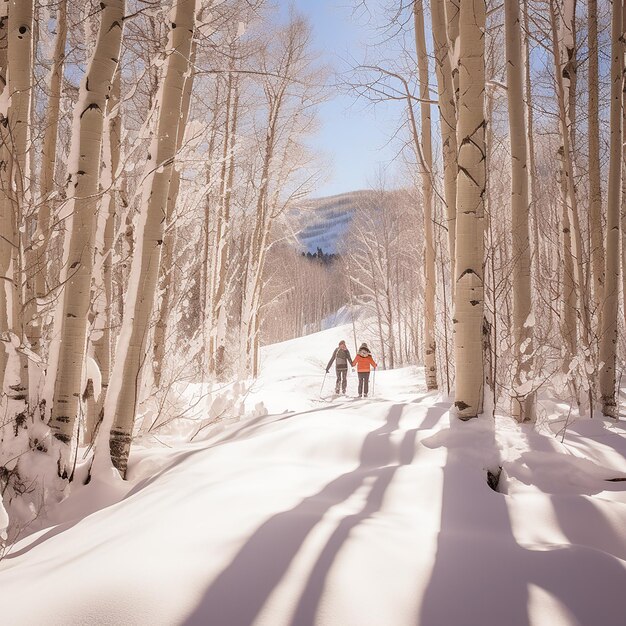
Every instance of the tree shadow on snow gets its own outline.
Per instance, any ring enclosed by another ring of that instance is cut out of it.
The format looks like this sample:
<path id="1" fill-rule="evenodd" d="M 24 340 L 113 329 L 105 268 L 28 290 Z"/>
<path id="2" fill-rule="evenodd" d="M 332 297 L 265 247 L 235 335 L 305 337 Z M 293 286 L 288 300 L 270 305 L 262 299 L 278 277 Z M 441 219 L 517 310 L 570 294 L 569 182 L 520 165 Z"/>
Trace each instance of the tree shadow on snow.
<path id="1" fill-rule="evenodd" d="M 626 600 L 622 591 L 626 588 L 626 570 L 613 556 L 585 546 L 540 544 L 534 549 L 519 545 L 515 538 L 507 505 L 507 497 L 489 489 L 484 476 L 467 471 L 467 448 L 461 444 L 449 447 L 443 478 L 441 522 L 436 557 L 431 577 L 423 598 L 419 623 L 423 626 L 462 624 L 466 626 L 480 626 L 502 624 L 509 626 L 527 626 L 531 621 L 529 606 L 538 596 L 531 597 L 530 586 L 542 589 L 544 598 L 549 596 L 564 608 L 567 622 L 548 617 L 548 609 L 544 606 L 545 623 L 578 624 L 601 624 L 605 626 L 625 626 Z M 451 418 L 451 435 L 462 435 L 455 441 L 462 441 L 464 429 L 470 443 L 472 425 Z M 544 522 L 529 516 L 525 523 L 532 526 Z M 620 606 L 614 614 L 607 614 L 607 607 Z M 486 443 L 496 449 L 495 432 L 491 441 Z M 536 618 L 539 610 L 536 606 L 531 614 Z"/>
<path id="2" fill-rule="evenodd" d="M 292 625 L 304 626 L 314 623 L 317 607 L 324 591 L 326 576 L 352 529 L 381 509 L 385 493 L 399 467 L 411 463 L 414 455 L 416 430 L 407 431 L 399 447 L 392 442 L 391 436 L 398 429 L 404 405 L 397 404 L 391 407 L 383 425 L 367 434 L 363 443 L 357 468 L 336 478 L 317 493 L 304 499 L 292 509 L 277 514 L 260 526 L 211 585 L 195 610 L 185 621 L 187 625 L 210 624 L 217 626 L 245 626 L 253 623 L 273 591 L 281 581 L 305 540 L 332 507 L 344 502 L 368 481 L 373 481 L 364 505 L 360 512 L 345 517 L 340 521 L 320 553 L 307 581 L 292 619 Z"/>
<path id="3" fill-rule="evenodd" d="M 198 454 L 203 453 L 210 449 L 237 439 L 242 436 L 247 436 L 271 424 L 311 413 L 316 413 L 333 409 L 338 407 L 329 406 L 298 412 L 293 412 L 260 416 L 249 420 L 245 423 L 225 436 L 210 444 L 199 447 L 197 443 L 193 449 L 183 451 L 174 455 L 167 464 L 154 474 L 141 480 L 128 491 L 120 501 L 128 500 L 157 481 L 162 477 L 175 469 L 188 459 Z M 53 526 L 41 534 L 34 540 L 18 550 L 9 551 L 2 558 L 8 560 L 23 556 L 38 546 L 74 527 L 84 518 L 78 517 Z M 108 506 L 103 506 L 101 510 L 108 508 Z"/>

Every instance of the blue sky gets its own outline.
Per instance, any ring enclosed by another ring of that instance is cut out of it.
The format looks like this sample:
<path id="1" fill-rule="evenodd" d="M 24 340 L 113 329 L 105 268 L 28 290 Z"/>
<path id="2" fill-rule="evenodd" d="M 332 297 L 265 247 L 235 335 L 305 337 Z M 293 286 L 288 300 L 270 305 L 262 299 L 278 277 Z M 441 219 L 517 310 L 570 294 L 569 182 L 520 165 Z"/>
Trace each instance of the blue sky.
<path id="1" fill-rule="evenodd" d="M 374 183 L 379 167 L 389 168 L 398 150 L 387 144 L 397 125 L 397 119 L 400 112 L 397 106 L 377 105 L 376 110 L 361 102 L 355 103 L 353 97 L 333 92 L 330 100 L 322 105 L 319 110 L 320 124 L 319 132 L 308 141 L 314 149 L 323 153 L 331 163 L 328 181 L 317 189 L 313 195 L 318 197 L 371 187 Z M 363 18 L 353 17 L 351 5 L 357 4 L 352 0 L 294 0 L 293 4 L 300 13 L 308 16 L 313 28 L 314 46 L 322 55 L 322 61 L 340 71 L 346 69 L 346 60 L 351 58 L 360 59 L 363 46 L 372 35 Z M 281 8 L 286 12 L 289 5 L 288 0 L 280 0 Z"/>

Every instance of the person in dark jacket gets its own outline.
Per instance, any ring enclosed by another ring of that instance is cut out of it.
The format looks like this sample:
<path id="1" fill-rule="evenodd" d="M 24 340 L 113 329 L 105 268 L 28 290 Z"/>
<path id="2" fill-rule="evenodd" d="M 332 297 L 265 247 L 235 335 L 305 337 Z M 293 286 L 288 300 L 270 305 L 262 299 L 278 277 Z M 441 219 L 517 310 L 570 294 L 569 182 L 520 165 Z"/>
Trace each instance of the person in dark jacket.
<path id="1" fill-rule="evenodd" d="M 374 360 L 366 343 L 362 343 L 352 365 L 357 367 L 358 377 L 358 393 L 359 397 L 368 397 L 370 370 L 372 366 L 375 370 L 377 368 L 377 364 Z"/>
<path id="2" fill-rule="evenodd" d="M 345 341 L 342 340 L 334 351 L 326 369 L 327 374 L 334 361 L 335 362 L 336 372 L 336 378 L 335 393 L 338 394 L 340 393 L 345 394 L 347 385 L 347 374 L 349 365 L 353 362 L 349 351 L 347 348 Z"/>

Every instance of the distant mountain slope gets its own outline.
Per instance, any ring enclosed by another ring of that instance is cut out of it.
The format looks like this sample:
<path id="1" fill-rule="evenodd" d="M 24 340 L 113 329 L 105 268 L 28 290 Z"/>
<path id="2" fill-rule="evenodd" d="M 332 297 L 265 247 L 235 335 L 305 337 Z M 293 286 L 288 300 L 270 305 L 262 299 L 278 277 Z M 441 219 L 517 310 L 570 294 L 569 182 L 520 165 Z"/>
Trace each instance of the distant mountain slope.
<path id="1" fill-rule="evenodd" d="M 298 209 L 296 219 L 299 220 L 298 239 L 304 251 L 314 253 L 319 247 L 326 253 L 341 253 L 342 239 L 347 233 L 356 210 L 360 204 L 368 200 L 372 192 L 368 190 L 361 190 L 322 198 L 312 199 Z"/>

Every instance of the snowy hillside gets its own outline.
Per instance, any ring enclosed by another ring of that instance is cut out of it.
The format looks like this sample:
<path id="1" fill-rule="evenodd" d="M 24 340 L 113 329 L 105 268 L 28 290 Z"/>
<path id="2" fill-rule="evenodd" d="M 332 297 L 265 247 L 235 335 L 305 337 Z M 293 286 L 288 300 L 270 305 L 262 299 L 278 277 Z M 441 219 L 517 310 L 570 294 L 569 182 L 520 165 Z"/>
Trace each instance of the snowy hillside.
<path id="1" fill-rule="evenodd" d="M 307 205 L 298 210 L 298 219 L 301 225 L 301 229 L 298 235 L 298 240 L 307 252 L 315 253 L 319 247 L 326 253 L 342 253 L 342 239 L 348 231 L 354 214 L 360 204 L 370 198 L 372 192 L 366 191 L 356 191 L 328 197 L 310 200 Z"/>
<path id="2" fill-rule="evenodd" d="M 264 348 L 262 372 L 247 401 L 255 416 L 207 434 L 205 441 L 132 448 L 128 483 L 92 484 L 79 490 L 54 513 L 64 521 L 18 542 L 0 562 L 0 610 L 3 623 L 11 626 L 101 624 L 246 626 L 251 624 L 271 626 L 479 626 L 566 625 L 625 626 L 626 615 L 626 485 L 626 465 L 626 427 L 603 419 L 573 421 L 560 441 L 559 403 L 545 404 L 550 418 L 534 430 L 502 417 L 483 417 L 464 423 L 450 417 L 450 402 L 424 390 L 420 368 L 377 373 L 373 398 L 318 401 L 326 363 L 338 340 L 350 336 L 347 326 Z M 497 492 L 489 488 L 487 470 L 496 475 L 502 466 Z M 333 384 L 332 373 L 325 379 L 324 398 Z M 348 393 L 354 395 L 355 375 L 350 373 Z M 103 507 L 88 515 L 80 514 L 99 503 Z"/>

